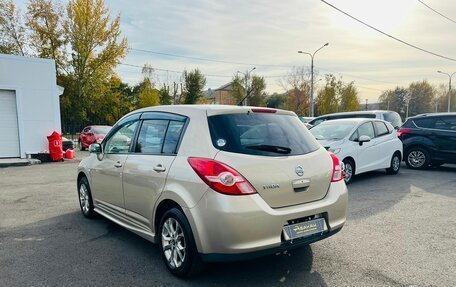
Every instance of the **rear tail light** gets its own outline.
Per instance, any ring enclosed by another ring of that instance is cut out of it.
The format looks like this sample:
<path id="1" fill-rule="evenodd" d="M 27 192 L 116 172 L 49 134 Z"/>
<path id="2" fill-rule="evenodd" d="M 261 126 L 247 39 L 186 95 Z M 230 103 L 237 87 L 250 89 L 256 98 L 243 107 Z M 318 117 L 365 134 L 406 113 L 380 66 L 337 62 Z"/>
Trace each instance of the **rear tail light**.
<path id="1" fill-rule="evenodd" d="M 229 195 L 247 195 L 256 193 L 256 191 L 252 185 L 239 173 L 227 165 L 223 163 L 210 159 L 203 158 L 189 157 L 188 161 L 190 165 L 201 179 L 210 187 L 217 192 Z"/>
<path id="2" fill-rule="evenodd" d="M 412 132 L 410 131 L 412 130 L 408 129 L 399 128 L 397 131 L 397 135 L 400 139 L 402 135 Z"/>
<path id="3" fill-rule="evenodd" d="M 336 155 L 330 152 L 331 153 L 329 153 L 332 159 L 333 165 L 333 170 L 331 180 L 331 182 L 337 182 L 343 179 L 344 177 L 343 173 L 344 169 L 344 164 L 339 159 Z"/>

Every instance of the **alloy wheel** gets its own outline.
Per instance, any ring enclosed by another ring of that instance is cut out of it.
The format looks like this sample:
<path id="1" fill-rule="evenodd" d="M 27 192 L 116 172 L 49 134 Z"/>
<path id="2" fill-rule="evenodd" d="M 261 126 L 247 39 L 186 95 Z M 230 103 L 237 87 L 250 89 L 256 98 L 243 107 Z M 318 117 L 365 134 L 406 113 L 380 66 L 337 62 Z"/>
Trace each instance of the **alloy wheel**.
<path id="1" fill-rule="evenodd" d="M 184 233 L 182 227 L 176 219 L 170 217 L 165 221 L 163 225 L 161 234 L 162 246 L 165 257 L 170 267 L 173 269 L 180 268 L 186 259 L 186 242 Z"/>
<path id="2" fill-rule="evenodd" d="M 344 174 L 344 178 L 345 182 L 349 182 L 351 179 L 353 175 L 353 169 L 352 165 L 348 162 L 345 163 Z"/>
<path id="3" fill-rule="evenodd" d="M 392 167 L 395 172 L 399 170 L 400 166 L 400 160 L 398 156 L 394 156 L 392 162 Z"/>
<path id="4" fill-rule="evenodd" d="M 85 184 L 84 183 L 80 185 L 79 192 L 79 198 L 80 204 L 85 215 L 86 214 L 89 212 L 90 207 L 89 196 L 87 188 Z"/>
<path id="5" fill-rule="evenodd" d="M 407 160 L 410 165 L 415 168 L 419 168 L 423 166 L 426 161 L 426 156 L 422 151 L 416 150 L 409 153 Z"/>

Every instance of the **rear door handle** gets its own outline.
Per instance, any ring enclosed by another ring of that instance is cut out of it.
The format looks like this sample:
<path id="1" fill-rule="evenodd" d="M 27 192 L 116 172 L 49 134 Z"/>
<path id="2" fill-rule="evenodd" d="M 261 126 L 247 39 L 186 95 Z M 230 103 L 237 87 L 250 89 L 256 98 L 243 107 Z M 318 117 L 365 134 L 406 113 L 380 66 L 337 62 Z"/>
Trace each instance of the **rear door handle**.
<path id="1" fill-rule="evenodd" d="M 162 172 L 166 171 L 166 167 L 165 167 L 160 164 L 157 165 L 152 169 L 157 172 Z"/>
<path id="2" fill-rule="evenodd" d="M 122 167 L 122 163 L 121 165 L 120 161 L 118 161 L 113 165 L 117 168 L 118 168 Z"/>

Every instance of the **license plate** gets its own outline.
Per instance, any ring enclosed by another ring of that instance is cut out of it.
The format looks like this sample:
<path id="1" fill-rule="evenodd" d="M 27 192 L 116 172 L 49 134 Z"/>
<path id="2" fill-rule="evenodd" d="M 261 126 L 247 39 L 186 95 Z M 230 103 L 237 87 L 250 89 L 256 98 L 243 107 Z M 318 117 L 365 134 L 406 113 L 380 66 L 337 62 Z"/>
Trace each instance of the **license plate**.
<path id="1" fill-rule="evenodd" d="M 313 220 L 302 222 L 296 224 L 288 225 L 283 228 L 284 232 L 287 234 L 289 239 L 293 239 L 305 237 L 309 236 L 314 234 L 321 233 L 325 230 L 325 219 L 323 218 L 319 218 Z"/>

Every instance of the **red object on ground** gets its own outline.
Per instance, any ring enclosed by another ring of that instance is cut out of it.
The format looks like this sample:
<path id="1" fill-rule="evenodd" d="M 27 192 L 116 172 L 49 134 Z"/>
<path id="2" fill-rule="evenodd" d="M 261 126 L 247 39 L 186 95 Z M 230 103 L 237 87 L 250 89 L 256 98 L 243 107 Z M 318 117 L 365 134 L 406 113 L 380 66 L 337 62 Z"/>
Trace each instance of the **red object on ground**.
<path id="1" fill-rule="evenodd" d="M 75 154 L 74 150 L 68 149 L 67 149 L 65 153 L 65 158 L 68 159 L 73 159 L 75 155 Z"/>
<path id="2" fill-rule="evenodd" d="M 63 158 L 62 140 L 62 136 L 58 133 L 55 130 L 49 137 L 48 135 L 49 148 L 50 156 L 52 161 L 61 161 Z"/>

